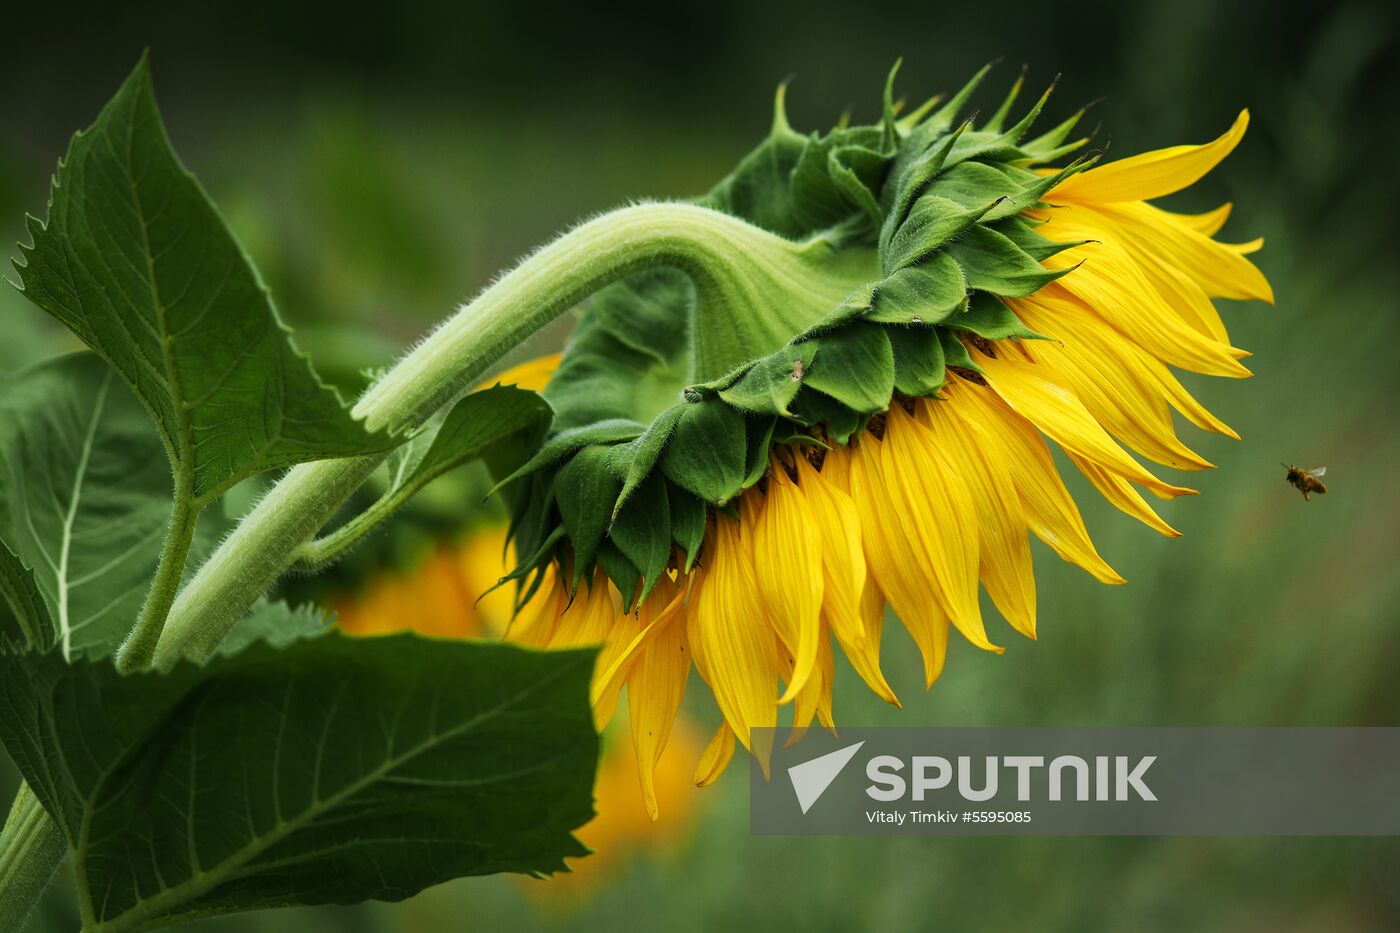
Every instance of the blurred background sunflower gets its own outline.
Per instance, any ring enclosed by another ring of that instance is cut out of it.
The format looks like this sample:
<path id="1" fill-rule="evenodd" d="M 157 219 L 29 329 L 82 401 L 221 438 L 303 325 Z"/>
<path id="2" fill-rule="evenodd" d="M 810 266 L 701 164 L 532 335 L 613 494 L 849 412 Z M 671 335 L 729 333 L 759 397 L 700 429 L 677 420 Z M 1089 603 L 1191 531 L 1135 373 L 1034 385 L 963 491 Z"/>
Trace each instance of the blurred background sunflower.
<path id="1" fill-rule="evenodd" d="M 1223 239 L 1269 238 L 1256 260 L 1274 287 L 1278 307 L 1251 306 L 1230 318 L 1233 342 L 1253 351 L 1249 388 L 1184 376 L 1185 387 L 1245 438 L 1205 437 L 1196 451 L 1219 468 L 1191 477 L 1210 508 L 1164 503 L 1162 518 L 1192 540 L 1185 547 L 1142 533 L 1060 463 L 1100 553 L 1132 586 L 1094 587 L 1037 543 L 1039 643 L 1010 642 L 1000 660 L 964 644 L 929 695 L 914 645 L 893 625 L 885 672 L 903 713 L 870 694 L 850 669 L 837 672 L 835 702 L 850 725 L 1395 725 L 1400 606 L 1396 396 L 1400 373 L 1379 351 L 1400 339 L 1395 188 L 1385 167 L 1400 141 L 1395 5 L 1351 0 L 1291 14 L 1261 0 L 1041 7 L 980 4 L 843 9 L 827 2 L 711 3 L 702 12 L 398 2 L 390 15 L 355 17 L 341 9 L 225 2 L 168 8 L 136 1 L 75 15 L 32 5 L 6 12 L 7 53 L 0 60 L 0 227 L 17 241 L 73 128 L 87 123 L 144 46 L 150 46 L 172 135 L 244 241 L 321 372 L 350 391 L 502 267 L 578 219 L 636 196 L 692 196 L 721 175 L 767 130 L 773 85 L 792 74 L 788 111 L 795 127 L 829 126 L 845 108 L 870 121 L 888 64 L 904 55 L 903 87 L 949 90 L 989 58 L 1028 63 L 1041 83 L 1064 71 L 1056 96 L 1063 107 L 1105 96 L 1087 118 L 1112 128 L 1108 157 L 1214 137 L 1247 104 L 1253 117 L 1246 142 L 1207 179 L 1161 205 L 1187 215 L 1235 202 Z M 677 785 L 699 803 L 661 801 L 660 837 L 633 829 L 648 823 L 632 770 L 609 806 L 610 767 L 633 767 L 631 754 L 607 753 L 599 775 L 596 869 L 560 882 L 494 878 L 454 881 L 403 904 L 274 912 L 205 923 L 208 931 L 436 931 L 489 928 L 709 930 L 725 924 L 808 930 L 941 926 L 961 930 L 1389 930 L 1400 927 L 1400 841 L 1364 839 L 760 838 L 748 836 L 743 762 L 703 793 L 685 789 L 695 754 L 685 754 Z M 421 622 L 450 632 L 464 611 L 441 570 L 484 542 L 503 515 L 478 507 L 487 481 L 470 470 L 447 476 L 328 578 L 290 579 L 287 593 L 354 613 L 391 598 L 439 608 Z M 0 369 L 67 346 L 21 298 L 0 289 Z M 1329 495 L 1303 503 L 1277 461 L 1328 466 Z M 28 930 L 73 930 L 67 897 L 52 894 Z M 567 315 L 512 361 L 558 349 L 570 325 Z M 687 716 L 711 724 L 719 714 L 703 691 L 688 692 Z M 246 486 L 229 498 L 230 515 L 258 491 Z"/>

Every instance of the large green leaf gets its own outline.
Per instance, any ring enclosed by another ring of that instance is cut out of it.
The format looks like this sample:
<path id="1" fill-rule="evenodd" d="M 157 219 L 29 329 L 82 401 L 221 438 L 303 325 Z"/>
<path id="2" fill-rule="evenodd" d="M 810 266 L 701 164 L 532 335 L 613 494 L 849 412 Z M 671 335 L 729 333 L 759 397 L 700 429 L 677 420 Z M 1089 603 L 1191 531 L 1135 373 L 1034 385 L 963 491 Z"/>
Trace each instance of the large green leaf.
<path id="1" fill-rule="evenodd" d="M 123 639 L 139 612 L 158 560 L 171 509 L 169 473 L 160 441 L 135 397 L 100 359 L 86 352 L 62 357 L 0 379 L 0 532 L 33 573 L 49 610 L 62 653 L 69 656 L 86 650 L 109 651 Z"/>
<path id="2" fill-rule="evenodd" d="M 32 245 L 22 248 L 24 263 L 16 262 L 25 296 L 62 322 L 120 372 L 157 422 L 177 476 L 188 478 L 196 506 L 202 506 L 243 477 L 309 460 L 355 455 L 393 446 L 388 436 L 366 432 L 294 348 L 259 275 L 194 177 L 178 161 L 160 119 L 144 59 L 88 130 L 75 136 L 52 189 L 47 223 L 30 218 Z"/>
<path id="3" fill-rule="evenodd" d="M 4 540 L 0 540 L 0 635 L 22 644 L 43 648 L 49 647 L 54 641 L 53 623 L 36 583 L 32 572 L 8 546 Z"/>
<path id="4" fill-rule="evenodd" d="M 563 858 L 587 852 L 570 833 L 590 818 L 597 743 L 587 696 L 594 652 L 536 652 L 498 644 L 434 641 L 410 634 L 363 640 L 332 634 L 279 647 L 262 643 L 202 667 L 184 663 L 169 674 L 120 674 L 106 660 L 65 663 L 59 654 L 11 651 L 0 656 L 0 740 L 71 844 L 79 899 L 95 927 L 122 931 L 185 916 L 281 905 L 397 900 L 452 877 L 503 871 L 542 873 L 565 869 Z"/>

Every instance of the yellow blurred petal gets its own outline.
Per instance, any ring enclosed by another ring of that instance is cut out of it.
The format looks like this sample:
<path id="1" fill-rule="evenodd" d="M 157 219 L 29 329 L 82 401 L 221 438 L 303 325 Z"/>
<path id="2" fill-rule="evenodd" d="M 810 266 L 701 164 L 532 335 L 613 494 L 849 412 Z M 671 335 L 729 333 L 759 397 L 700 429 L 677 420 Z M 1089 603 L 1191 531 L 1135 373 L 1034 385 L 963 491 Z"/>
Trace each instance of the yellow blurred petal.
<path id="1" fill-rule="evenodd" d="M 1134 488 L 1122 477 L 1103 468 L 1097 464 L 1067 451 L 1067 455 L 1104 496 L 1116 507 L 1166 536 L 1179 537 L 1180 533 L 1163 521 Z"/>
<path id="2" fill-rule="evenodd" d="M 693 604 L 688 613 L 688 637 L 700 675 L 709 684 L 720 709 L 738 740 L 750 747 L 750 727 L 774 727 L 777 721 L 776 688 L 779 666 L 772 628 L 765 621 L 754 618 L 755 588 L 751 543 L 745 540 L 738 523 L 719 513 L 711 525 L 705 546 L 707 566 L 692 595 Z"/>
<path id="3" fill-rule="evenodd" d="M 710 785 L 721 776 L 732 758 L 735 750 L 735 735 L 727 724 L 721 724 L 707 745 L 699 760 L 694 778 L 695 785 L 702 787 Z"/>
<path id="4" fill-rule="evenodd" d="M 620 646 L 630 642 L 638 627 L 635 616 L 620 611 L 620 600 L 616 597 L 605 573 L 599 568 L 591 586 L 583 587 L 571 606 L 562 614 L 546 647 L 553 649 L 601 645 L 600 655 L 616 656 Z M 614 710 L 618 692 L 616 687 L 603 691 L 597 691 L 596 671 L 591 691 L 595 725 L 600 730 L 608 722 Z"/>
<path id="5" fill-rule="evenodd" d="M 945 387 L 946 401 L 919 400 L 915 411 L 921 423 L 928 427 L 940 448 L 958 452 L 948 460 L 961 476 L 975 505 L 979 540 L 979 576 L 990 597 L 1009 623 L 1026 636 L 1035 638 L 1036 592 L 1027 526 L 1014 479 L 1006 465 L 983 440 L 972 423 L 959 414 L 959 397 L 966 390 L 956 385 Z"/>
<path id="6" fill-rule="evenodd" d="M 754 528 L 753 563 L 758 592 L 766 604 L 770 618 L 788 650 L 795 657 L 795 667 L 787 689 L 779 700 L 780 704 L 792 701 L 802 691 L 816 664 L 824 586 L 821 530 L 815 526 L 804 491 L 792 481 L 782 464 L 776 464 L 770 473 L 766 494 L 762 498 Z M 746 504 L 754 498 L 752 493 L 746 499 Z"/>
<path id="7" fill-rule="evenodd" d="M 1198 283 L 1209 296 L 1241 300 L 1256 299 L 1272 303 L 1274 299 L 1272 289 L 1262 272 L 1247 259 L 1239 248 L 1217 243 L 1209 237 L 1179 222 L 1166 212 L 1147 204 L 1129 203 L 1083 207 L 1085 211 L 1099 215 L 1098 223 L 1115 231 L 1115 238 L 1134 241 L 1157 262 L 1177 268 Z"/>
<path id="8" fill-rule="evenodd" d="M 1262 249 L 1265 243 L 1265 238 L 1259 237 L 1256 239 L 1242 243 L 1235 244 L 1223 243 L 1219 245 L 1226 249 L 1237 253 L 1241 255 L 1249 255 Z"/>
<path id="9" fill-rule="evenodd" d="M 543 392 L 552 376 L 558 367 L 562 354 L 555 353 L 529 360 L 508 369 L 476 386 L 477 390 L 497 385 L 513 385 L 536 392 Z"/>
<path id="10" fill-rule="evenodd" d="M 835 726 L 833 707 L 833 689 L 835 677 L 834 662 L 830 633 L 824 630 L 820 645 L 818 659 L 818 669 L 821 675 L 821 681 L 817 704 L 817 718 L 824 728 L 834 732 Z"/>
<path id="11" fill-rule="evenodd" d="M 510 570 L 507 565 L 506 524 L 477 530 L 460 542 L 456 549 L 456 562 L 466 591 L 474 607 L 481 631 L 486 634 L 500 636 L 508 626 L 513 612 L 513 589 L 508 586 L 493 588 L 500 578 Z"/>
<path id="12" fill-rule="evenodd" d="M 666 625 L 641 649 L 628 675 L 627 684 L 632 737 L 642 791 L 649 818 L 655 822 L 659 814 L 654 775 L 655 768 L 665 750 L 675 718 L 681 703 L 692 660 L 685 644 L 685 625 L 678 623 Z"/>
<path id="13" fill-rule="evenodd" d="M 542 647 L 548 644 L 553 637 L 568 599 L 567 589 L 553 564 L 548 564 L 543 571 L 543 579 L 533 596 L 510 621 L 503 636 L 504 640 L 535 647 Z M 501 586 L 501 590 L 508 590 L 508 586 Z"/>
<path id="14" fill-rule="evenodd" d="M 1228 155 L 1242 139 L 1249 122 L 1249 110 L 1243 110 L 1229 130 L 1211 142 L 1199 145 L 1185 145 L 1156 150 L 1108 163 L 1071 176 L 1047 195 L 1047 200 L 1058 203 L 1063 200 L 1112 202 L 1151 200 L 1173 193 L 1194 184 Z"/>
<path id="15" fill-rule="evenodd" d="M 1063 559 L 1080 567 L 1105 584 L 1120 584 L 1126 581 L 1100 557 L 1093 544 L 1078 509 L 1059 476 L 1048 448 L 1032 424 L 1010 409 L 990 388 L 954 378 L 959 393 L 960 413 L 983 429 L 986 442 L 995 446 L 993 456 L 1003 458 L 1015 480 L 1030 530 Z"/>
<path id="16" fill-rule="evenodd" d="M 1154 476 L 1124 452 L 1103 429 L 1074 393 L 1050 380 L 1042 367 L 1013 358 L 1009 355 L 992 358 L 971 347 L 972 358 L 983 368 L 988 383 L 1006 403 L 1066 450 L 1166 496 L 1193 494 L 1192 490 L 1168 484 Z"/>

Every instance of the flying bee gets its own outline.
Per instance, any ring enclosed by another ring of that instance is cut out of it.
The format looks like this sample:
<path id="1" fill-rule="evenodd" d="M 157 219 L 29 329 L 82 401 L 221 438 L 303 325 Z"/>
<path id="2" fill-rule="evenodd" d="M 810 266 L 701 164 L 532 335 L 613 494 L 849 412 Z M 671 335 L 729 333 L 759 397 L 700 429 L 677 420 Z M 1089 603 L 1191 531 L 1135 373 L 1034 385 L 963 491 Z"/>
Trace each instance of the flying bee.
<path id="1" fill-rule="evenodd" d="M 1281 463 L 1287 469 L 1286 481 L 1300 491 L 1306 501 L 1310 501 L 1311 493 L 1324 494 L 1328 491 L 1321 479 L 1326 473 L 1326 466 L 1309 469 L 1305 469 Z"/>

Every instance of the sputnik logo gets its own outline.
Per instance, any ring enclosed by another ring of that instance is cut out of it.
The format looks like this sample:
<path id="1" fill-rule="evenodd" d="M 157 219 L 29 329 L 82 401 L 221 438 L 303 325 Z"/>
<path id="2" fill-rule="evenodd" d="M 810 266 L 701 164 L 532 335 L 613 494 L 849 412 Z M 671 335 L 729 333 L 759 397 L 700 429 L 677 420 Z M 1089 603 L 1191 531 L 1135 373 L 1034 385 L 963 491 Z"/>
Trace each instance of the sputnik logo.
<path id="1" fill-rule="evenodd" d="M 865 743 L 862 741 L 788 768 L 787 771 L 803 814 L 807 813 Z"/>

